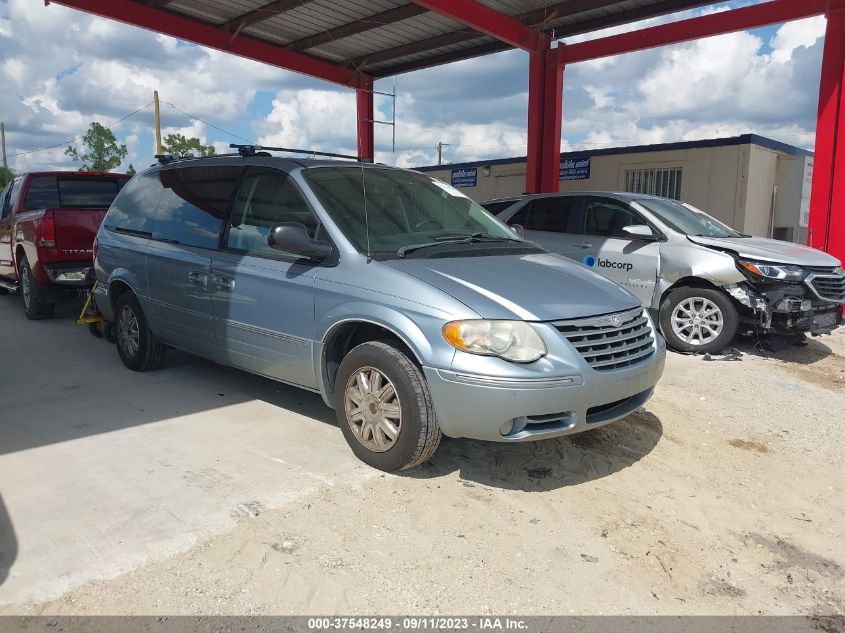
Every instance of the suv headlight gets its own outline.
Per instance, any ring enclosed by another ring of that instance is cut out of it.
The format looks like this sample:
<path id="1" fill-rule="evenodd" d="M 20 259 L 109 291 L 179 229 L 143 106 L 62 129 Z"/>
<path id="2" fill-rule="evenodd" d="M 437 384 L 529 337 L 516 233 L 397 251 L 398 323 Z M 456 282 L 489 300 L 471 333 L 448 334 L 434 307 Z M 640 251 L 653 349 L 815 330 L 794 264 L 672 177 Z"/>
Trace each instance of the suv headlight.
<path id="1" fill-rule="evenodd" d="M 740 259 L 736 261 L 741 270 L 750 273 L 755 277 L 799 283 L 804 281 L 808 275 L 808 271 L 801 267 L 796 265 L 776 264 L 749 261 Z"/>
<path id="2" fill-rule="evenodd" d="M 530 324 L 520 321 L 486 320 L 468 320 L 447 323 L 443 328 L 443 336 L 448 343 L 460 351 L 481 355 L 496 356 L 509 361 L 521 363 L 528 363 L 538 360 L 548 352 L 541 337 Z"/>

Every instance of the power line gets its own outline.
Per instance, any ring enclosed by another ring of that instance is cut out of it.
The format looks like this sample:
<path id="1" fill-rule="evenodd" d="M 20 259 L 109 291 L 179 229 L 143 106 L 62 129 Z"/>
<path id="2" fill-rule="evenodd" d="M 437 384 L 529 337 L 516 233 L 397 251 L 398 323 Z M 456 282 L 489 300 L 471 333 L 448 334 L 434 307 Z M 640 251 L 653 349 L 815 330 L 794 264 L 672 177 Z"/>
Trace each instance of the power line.
<path id="1" fill-rule="evenodd" d="M 162 101 L 175 110 L 188 117 L 198 121 L 205 125 L 223 133 L 252 145 L 258 145 L 257 141 L 244 138 L 232 132 L 219 127 L 208 122 L 193 114 L 187 112 L 179 108 L 169 101 Z"/>
<path id="2" fill-rule="evenodd" d="M 84 135 L 80 135 L 70 140 L 46 147 L 12 154 L 11 157 L 17 157 L 54 149 L 74 143 L 84 138 Z M 105 127 L 110 130 L 113 127 L 148 108 L 152 105 L 152 101 L 144 106 L 138 109 Z"/>

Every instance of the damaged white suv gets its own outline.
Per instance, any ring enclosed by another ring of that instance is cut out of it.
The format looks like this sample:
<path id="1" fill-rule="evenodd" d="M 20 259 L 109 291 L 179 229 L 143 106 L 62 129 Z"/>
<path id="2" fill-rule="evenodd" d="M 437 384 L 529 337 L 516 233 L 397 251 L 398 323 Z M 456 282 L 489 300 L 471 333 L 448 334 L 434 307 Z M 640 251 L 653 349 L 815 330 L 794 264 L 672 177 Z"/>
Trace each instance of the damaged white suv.
<path id="1" fill-rule="evenodd" d="M 839 260 L 821 251 L 800 245 L 741 234 L 690 205 L 664 198 L 628 193 L 571 193 L 567 194 L 541 194 L 487 202 L 485 206 L 510 225 L 522 227 L 526 237 L 549 250 L 571 258 L 627 288 L 648 307 L 659 313 L 660 328 L 668 344 L 677 351 L 719 352 L 730 343 L 738 331 L 826 334 L 842 325 L 845 299 L 845 273 Z"/>

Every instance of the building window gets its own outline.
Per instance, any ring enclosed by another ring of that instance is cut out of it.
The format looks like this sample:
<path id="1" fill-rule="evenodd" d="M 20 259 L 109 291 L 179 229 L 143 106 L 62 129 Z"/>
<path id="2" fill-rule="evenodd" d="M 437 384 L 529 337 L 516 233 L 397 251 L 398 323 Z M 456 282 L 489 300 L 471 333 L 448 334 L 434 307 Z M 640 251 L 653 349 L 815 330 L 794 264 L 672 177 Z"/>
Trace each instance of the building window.
<path id="1" fill-rule="evenodd" d="M 660 196 L 677 200 L 681 199 L 682 168 L 665 169 L 626 170 L 626 191 L 630 193 L 637 193 Z"/>

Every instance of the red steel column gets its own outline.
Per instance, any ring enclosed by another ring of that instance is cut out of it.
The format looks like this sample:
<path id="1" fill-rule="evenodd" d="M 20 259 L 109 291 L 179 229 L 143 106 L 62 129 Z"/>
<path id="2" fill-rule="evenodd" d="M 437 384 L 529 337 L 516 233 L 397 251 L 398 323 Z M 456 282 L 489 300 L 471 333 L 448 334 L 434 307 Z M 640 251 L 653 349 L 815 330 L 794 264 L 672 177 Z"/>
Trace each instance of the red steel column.
<path id="1" fill-rule="evenodd" d="M 542 157 L 541 163 L 542 167 L 540 187 L 542 193 L 555 193 L 559 191 L 560 177 L 560 149 L 562 126 L 562 116 L 563 78 L 565 67 L 558 65 L 556 55 L 550 52 L 547 57 L 545 79 L 544 110 L 544 123 Z"/>
<path id="2" fill-rule="evenodd" d="M 562 117 L 563 67 L 558 65 L 557 56 L 551 48 L 530 53 L 529 74 L 528 140 L 526 184 L 525 189 L 526 193 L 538 193 L 557 192 L 559 188 L 560 145 Z"/>
<path id="3" fill-rule="evenodd" d="M 824 250 L 845 261 L 845 8 L 840 0 L 837 7 L 827 11 L 827 26 L 822 69 L 811 203 L 808 244 Z"/>
<path id="4" fill-rule="evenodd" d="M 363 160 L 373 162 L 375 153 L 374 144 L 374 102 L 373 83 L 372 79 L 365 78 L 363 88 L 356 90 L 357 106 L 357 124 L 358 156 Z"/>
<path id="5" fill-rule="evenodd" d="M 528 126 L 527 149 L 527 164 L 525 193 L 538 193 L 542 191 L 543 148 L 545 119 L 544 115 L 546 79 L 546 67 L 549 54 L 547 49 L 530 52 L 529 69 Z"/>

